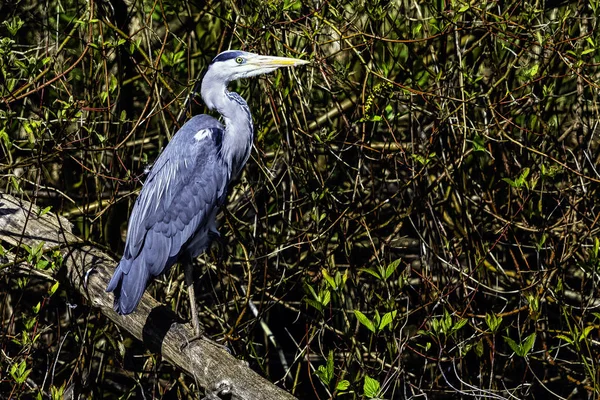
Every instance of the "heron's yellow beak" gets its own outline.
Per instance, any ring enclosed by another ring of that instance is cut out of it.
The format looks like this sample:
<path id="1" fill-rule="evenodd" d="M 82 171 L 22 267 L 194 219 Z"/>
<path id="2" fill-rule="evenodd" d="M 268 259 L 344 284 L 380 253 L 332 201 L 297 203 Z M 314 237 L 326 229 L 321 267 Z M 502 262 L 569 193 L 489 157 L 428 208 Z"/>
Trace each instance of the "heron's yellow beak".
<path id="1" fill-rule="evenodd" d="M 309 61 L 298 59 L 282 57 L 264 56 L 257 56 L 247 60 L 247 63 L 262 67 L 273 67 L 273 68 L 294 66 L 307 64 L 311 62 Z"/>

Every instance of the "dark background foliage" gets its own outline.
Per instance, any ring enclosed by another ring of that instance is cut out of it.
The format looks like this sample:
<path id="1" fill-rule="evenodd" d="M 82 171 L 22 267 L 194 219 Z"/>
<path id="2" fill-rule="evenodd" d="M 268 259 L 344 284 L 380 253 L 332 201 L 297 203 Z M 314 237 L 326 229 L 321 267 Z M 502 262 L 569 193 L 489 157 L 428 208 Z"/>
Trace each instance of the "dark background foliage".
<path id="1" fill-rule="evenodd" d="M 120 258 L 127 218 L 148 168 L 175 132 L 190 116 L 207 111 L 194 90 L 212 57 L 229 48 L 312 60 L 311 65 L 231 84 L 250 104 L 256 128 L 255 148 L 243 175 L 231 189 L 227 207 L 219 217 L 223 242 L 198 260 L 201 317 L 211 338 L 227 343 L 233 353 L 263 375 L 301 398 L 447 398 L 596 398 L 600 395 L 599 340 L 599 205 L 598 64 L 598 1 L 561 2 L 361 1 L 132 2 L 123 1 L 11 1 L 0 4 L 0 180 L 2 190 L 30 200 L 68 218 L 80 236 Z M 86 398 L 195 398 L 200 395 L 194 381 L 107 321 L 60 278 L 60 255 L 1 247 L 1 314 L 0 397 L 56 397 L 75 392 Z M 189 319 L 182 271 L 176 267 L 148 289 L 160 300 Z M 29 268 L 4 256 L 19 251 Z"/>

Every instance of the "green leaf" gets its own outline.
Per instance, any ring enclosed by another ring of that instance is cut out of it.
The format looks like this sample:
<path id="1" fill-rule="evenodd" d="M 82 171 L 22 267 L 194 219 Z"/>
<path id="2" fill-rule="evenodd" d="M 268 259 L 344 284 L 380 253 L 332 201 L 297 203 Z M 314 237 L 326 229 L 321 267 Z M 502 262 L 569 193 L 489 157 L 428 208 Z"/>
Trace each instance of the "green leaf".
<path id="1" fill-rule="evenodd" d="M 522 347 L 522 356 L 524 357 L 530 352 L 534 345 L 536 338 L 536 333 L 534 332 L 526 338 L 524 342 L 521 347 Z"/>
<path id="2" fill-rule="evenodd" d="M 504 181 L 510 185 L 512 187 L 517 187 L 517 184 L 512 180 L 508 178 L 502 178 L 502 181 Z"/>
<path id="3" fill-rule="evenodd" d="M 11 149 L 12 145 L 12 143 L 5 129 L 3 128 L 4 129 L 0 129 L 0 141 L 2 141 L 6 147 L 7 149 Z"/>
<path id="4" fill-rule="evenodd" d="M 580 342 L 585 339 L 586 339 L 590 332 L 596 328 L 592 325 L 589 325 L 584 328 L 579 338 L 579 342 Z"/>
<path id="5" fill-rule="evenodd" d="M 492 333 L 493 333 L 497 332 L 499 328 L 502 321 L 502 317 L 497 317 L 494 313 L 490 313 L 485 315 L 485 321 L 488 327 Z"/>
<path id="6" fill-rule="evenodd" d="M 451 333 L 453 333 L 459 330 L 467 323 L 467 319 L 460 319 L 459 321 L 454 324 L 451 330 Z"/>
<path id="7" fill-rule="evenodd" d="M 473 150 L 476 152 L 486 152 L 485 144 L 485 140 L 482 136 L 476 135 L 472 143 L 473 145 Z"/>
<path id="8" fill-rule="evenodd" d="M 46 260 L 42 259 L 40 259 L 36 264 L 35 268 L 41 270 L 46 270 L 50 264 L 50 262 Z"/>
<path id="9" fill-rule="evenodd" d="M 26 336 L 26 333 L 30 331 L 33 328 L 37 321 L 37 318 L 35 317 L 26 317 L 23 322 L 25 328 L 24 333 Z M 39 302 L 38 305 L 39 307 Z"/>
<path id="10" fill-rule="evenodd" d="M 505 341 L 513 351 L 515 353 L 518 355 L 520 355 L 521 351 L 521 349 L 519 345 L 512 339 L 506 336 L 503 337 Z"/>
<path id="11" fill-rule="evenodd" d="M 61 387 L 51 386 L 51 398 L 52 400 L 56 400 L 63 399 L 64 397 L 64 393 L 65 387 L 64 383 Z"/>
<path id="12" fill-rule="evenodd" d="M 324 267 L 321 271 L 323 276 L 323 277 L 331 287 L 332 289 L 336 290 L 337 288 L 337 286 L 333 278 Z"/>
<path id="13" fill-rule="evenodd" d="M 422 165 L 426 165 L 427 164 L 427 160 L 422 156 L 418 154 L 413 154 L 415 153 L 411 154 L 410 153 L 411 158 L 416 161 Z"/>
<path id="14" fill-rule="evenodd" d="M 48 213 L 52 208 L 52 206 L 48 206 L 44 208 L 45 209 L 40 210 L 39 215 L 42 216 Z"/>
<path id="15" fill-rule="evenodd" d="M 375 326 L 374 325 L 372 321 L 361 312 L 357 310 L 353 310 L 359 322 L 370 330 L 374 333 L 376 332 Z"/>
<path id="16" fill-rule="evenodd" d="M 447 334 L 452 331 L 451 330 L 453 326 L 453 322 L 452 318 L 450 314 L 447 310 L 444 310 L 444 316 L 441 321 L 442 325 L 443 333 Z"/>
<path id="17" fill-rule="evenodd" d="M 506 342 L 517 355 L 521 357 L 526 357 L 534 346 L 536 335 L 537 334 L 533 333 L 526 338 L 522 344 L 518 344 L 510 338 L 505 336 L 503 337 Z"/>
<path id="18" fill-rule="evenodd" d="M 365 272 L 371 275 L 380 280 L 382 279 L 382 276 L 380 276 L 379 272 L 378 272 L 371 268 L 367 269 L 363 268 L 359 268 L 359 271 Z"/>
<path id="19" fill-rule="evenodd" d="M 423 26 L 422 23 L 418 23 L 412 27 L 412 36 L 417 36 L 422 29 Z"/>
<path id="20" fill-rule="evenodd" d="M 556 336 L 557 339 L 561 339 L 569 343 L 569 344 L 573 344 L 574 342 L 571 338 L 565 335 L 560 334 Z"/>
<path id="21" fill-rule="evenodd" d="M 320 293 L 321 303 L 323 306 L 327 306 L 330 302 L 331 298 L 331 292 L 328 290 L 324 290 L 324 291 Z"/>
<path id="22" fill-rule="evenodd" d="M 347 380 L 341 380 L 341 381 L 337 383 L 336 388 L 337 391 L 343 391 L 347 390 L 350 385 L 349 381 Z"/>
<path id="23" fill-rule="evenodd" d="M 19 364 L 15 363 L 12 365 L 9 372 L 17 384 L 23 384 L 26 380 L 28 376 L 31 372 L 31 369 L 28 370 L 26 369 L 27 365 L 24 359 Z"/>
<path id="24" fill-rule="evenodd" d="M 383 277 L 387 280 L 396 270 L 400 264 L 401 262 L 401 258 L 390 263 L 387 267 L 385 271 L 385 277 Z"/>
<path id="25" fill-rule="evenodd" d="M 20 29 L 24 24 L 24 23 L 19 16 L 15 16 L 10 20 L 4 21 L 3 24 L 6 28 L 10 35 L 11 36 L 15 36 Z"/>
<path id="26" fill-rule="evenodd" d="M 29 142 L 33 145 L 36 141 L 36 137 L 39 135 L 41 126 L 41 121 L 35 120 L 29 120 L 23 124 L 23 127 L 25 131 L 28 135 Z"/>
<path id="27" fill-rule="evenodd" d="M 534 78 L 537 74 L 539 69 L 539 65 L 537 64 L 535 64 L 530 67 L 530 68 L 525 70 L 525 73 L 528 77 L 530 79 Z"/>
<path id="28" fill-rule="evenodd" d="M 16 177 L 12 176 L 10 176 L 10 181 L 12 185 L 14 190 L 19 193 L 21 192 L 21 188 L 19 182 Z"/>
<path id="29" fill-rule="evenodd" d="M 441 326 L 440 321 L 436 318 L 435 318 L 431 320 L 431 328 L 435 334 L 439 334 L 444 332 L 441 332 Z"/>
<path id="30" fill-rule="evenodd" d="M 17 279 L 17 284 L 20 289 L 24 289 L 28 286 L 29 280 L 27 277 L 18 278 Z"/>
<path id="31" fill-rule="evenodd" d="M 482 357 L 484 352 L 484 348 L 483 341 L 481 340 L 479 340 L 474 347 L 474 351 L 475 353 L 478 357 Z"/>
<path id="32" fill-rule="evenodd" d="M 59 282 L 57 281 L 56 281 L 49 290 L 48 292 L 51 297 L 57 290 L 59 286 Z"/>
<path id="33" fill-rule="evenodd" d="M 384 314 L 379 324 L 378 330 L 382 330 L 389 324 L 394 320 L 397 314 L 397 310 L 395 310 Z"/>
<path id="34" fill-rule="evenodd" d="M 305 284 L 305 290 L 309 292 L 312 296 L 313 298 L 318 300 L 319 298 L 319 297 L 312 286 L 307 284 Z"/>
<path id="35" fill-rule="evenodd" d="M 373 324 L 375 328 L 379 327 L 381 320 L 380 314 L 379 314 L 378 310 L 375 310 L 375 314 L 372 320 Z"/>
<path id="36" fill-rule="evenodd" d="M 334 355 L 333 350 L 330 350 L 328 355 L 327 362 L 327 371 L 330 378 L 332 378 L 334 374 Z"/>
<path id="37" fill-rule="evenodd" d="M 39 261 L 43 253 L 42 249 L 45 242 L 39 242 L 32 248 L 27 249 L 29 253 L 27 257 L 28 262 L 33 263 L 35 262 L 37 265 L 37 261 Z"/>
<path id="38" fill-rule="evenodd" d="M 346 270 L 343 275 L 338 271 L 337 270 L 335 276 L 334 280 L 337 288 L 339 289 L 344 287 L 346 282 L 348 278 L 349 270 Z"/>
<path id="39" fill-rule="evenodd" d="M 325 385 L 329 385 L 331 381 L 334 376 L 334 354 L 332 349 L 328 355 L 327 360 L 325 365 L 320 365 L 314 373 L 321 379 Z"/>
<path id="40" fill-rule="evenodd" d="M 370 398 L 374 398 L 378 396 L 379 394 L 380 387 L 380 383 L 376 380 L 366 375 L 364 379 L 363 390 L 366 397 Z"/>
<path id="41" fill-rule="evenodd" d="M 329 385 L 330 381 L 329 377 L 328 377 L 326 368 L 324 365 L 320 365 L 316 371 L 315 372 L 315 373 L 327 387 Z"/>
<path id="42" fill-rule="evenodd" d="M 309 305 L 316 309 L 320 312 L 323 312 L 324 307 L 323 306 L 320 302 L 310 299 L 304 299 L 305 302 Z"/>

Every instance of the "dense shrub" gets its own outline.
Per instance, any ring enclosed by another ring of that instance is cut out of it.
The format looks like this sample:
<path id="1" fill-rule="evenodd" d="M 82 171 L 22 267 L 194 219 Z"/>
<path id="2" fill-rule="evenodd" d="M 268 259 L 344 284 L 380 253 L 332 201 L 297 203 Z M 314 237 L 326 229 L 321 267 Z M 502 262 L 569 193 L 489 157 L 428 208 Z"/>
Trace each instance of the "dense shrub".
<path id="1" fill-rule="evenodd" d="M 279 71 L 267 77 L 231 84 L 250 104 L 256 128 L 255 149 L 243 176 L 231 189 L 227 209 L 220 215 L 222 243 L 197 262 L 202 318 L 212 338 L 228 338 L 231 351 L 261 373 L 302 398 L 390 398 L 444 397 L 509 398 L 594 397 L 600 396 L 599 353 L 599 136 L 597 2 L 453 2 L 361 1 L 133 2 L 116 0 L 112 2 L 17 2 L 0 5 L 0 181 L 3 191 L 22 196 L 70 219 L 79 235 L 120 257 L 127 219 L 146 170 L 184 120 L 206 110 L 194 90 L 211 59 L 221 50 L 236 48 L 262 53 L 311 59 L 310 67 Z M 24 249 L 19 255 L 35 272 L 4 256 L 18 249 L 2 248 L 2 314 L 1 397 L 59 396 L 66 390 L 92 397 L 195 398 L 196 384 L 111 324 L 50 271 L 61 268 L 57 256 Z M 188 319 L 182 273 L 177 267 L 150 288 L 156 297 Z M 259 309 L 259 318 L 248 309 L 249 300 Z"/>

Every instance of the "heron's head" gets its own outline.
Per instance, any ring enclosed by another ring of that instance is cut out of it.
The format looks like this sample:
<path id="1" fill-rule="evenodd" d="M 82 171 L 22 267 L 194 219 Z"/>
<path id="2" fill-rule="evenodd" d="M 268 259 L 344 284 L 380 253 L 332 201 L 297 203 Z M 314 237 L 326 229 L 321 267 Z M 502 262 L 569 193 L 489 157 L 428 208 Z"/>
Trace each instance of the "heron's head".
<path id="1" fill-rule="evenodd" d="M 214 58 L 209 67 L 209 70 L 214 77 L 219 78 L 226 82 L 230 82 L 239 79 L 269 73 L 281 67 L 286 67 L 307 64 L 308 61 L 298 59 L 281 57 L 265 56 L 237 50 L 229 50 L 221 53 Z"/>
<path id="2" fill-rule="evenodd" d="M 300 65 L 310 63 L 307 61 L 298 59 L 281 57 L 265 56 L 237 50 L 228 50 L 217 55 L 212 61 L 202 81 L 202 96 L 206 104 L 210 109 L 219 108 L 218 104 L 223 92 L 223 87 L 226 87 L 229 82 L 239 79 L 246 78 L 268 73 L 282 67 L 287 67 Z"/>

